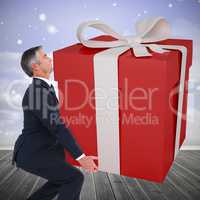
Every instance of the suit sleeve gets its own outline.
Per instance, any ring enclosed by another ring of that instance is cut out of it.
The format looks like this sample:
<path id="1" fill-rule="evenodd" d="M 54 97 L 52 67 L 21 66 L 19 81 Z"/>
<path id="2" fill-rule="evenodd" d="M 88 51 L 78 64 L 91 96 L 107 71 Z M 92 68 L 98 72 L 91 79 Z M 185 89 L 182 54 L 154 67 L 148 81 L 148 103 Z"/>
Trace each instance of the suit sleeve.
<path id="1" fill-rule="evenodd" d="M 76 141 L 71 132 L 70 128 L 65 126 L 65 124 L 60 116 L 59 109 L 59 105 L 56 100 L 56 97 L 50 92 L 46 89 L 43 88 L 41 91 L 37 91 L 36 90 L 34 99 L 40 104 L 39 109 L 34 108 L 33 111 L 34 114 L 49 131 L 50 133 L 56 137 L 59 143 L 60 143 L 70 152 L 74 159 L 76 159 L 82 155 L 83 153 L 82 149 Z"/>

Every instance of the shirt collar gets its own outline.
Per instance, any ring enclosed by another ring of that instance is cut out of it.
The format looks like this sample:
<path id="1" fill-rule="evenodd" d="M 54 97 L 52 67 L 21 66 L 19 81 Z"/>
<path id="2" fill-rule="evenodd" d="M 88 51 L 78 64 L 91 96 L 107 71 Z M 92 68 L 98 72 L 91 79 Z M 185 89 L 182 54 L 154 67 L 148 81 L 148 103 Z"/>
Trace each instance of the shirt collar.
<path id="1" fill-rule="evenodd" d="M 42 77 L 36 76 L 32 78 L 37 78 L 42 80 L 45 81 L 50 87 L 52 84 L 52 83 L 49 79 Z"/>

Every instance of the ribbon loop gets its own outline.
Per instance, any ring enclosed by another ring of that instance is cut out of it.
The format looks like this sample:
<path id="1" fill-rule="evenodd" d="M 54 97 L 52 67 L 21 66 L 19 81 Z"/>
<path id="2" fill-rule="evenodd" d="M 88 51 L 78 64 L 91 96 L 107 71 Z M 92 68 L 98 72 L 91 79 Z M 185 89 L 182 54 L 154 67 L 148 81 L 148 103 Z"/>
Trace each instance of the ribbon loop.
<path id="1" fill-rule="evenodd" d="M 168 23 L 164 18 L 160 17 L 155 17 L 157 18 L 152 18 L 140 21 L 136 24 L 136 35 L 127 36 L 123 36 L 118 33 L 115 31 L 109 26 L 99 20 L 90 21 L 84 22 L 80 24 L 77 30 L 77 37 L 81 43 L 85 46 L 92 48 L 111 48 L 125 46 L 132 48 L 136 57 L 146 56 L 150 56 L 151 55 L 148 51 L 146 47 L 142 46 L 138 46 L 138 44 L 155 42 L 156 41 L 160 41 L 168 38 L 169 36 L 170 31 L 170 27 Z M 88 27 L 92 27 L 105 33 L 117 39 L 118 40 L 112 41 L 107 41 L 87 40 L 84 36 L 84 32 Z M 159 45 L 156 46 L 151 44 L 147 46 L 152 50 L 161 53 L 166 52 L 157 46 Z"/>
<path id="2" fill-rule="evenodd" d="M 164 49 L 160 46 L 156 44 L 149 44 L 145 46 L 149 47 L 152 51 L 153 51 L 157 53 L 161 53 L 170 52 L 168 50 Z"/>
<path id="3" fill-rule="evenodd" d="M 171 32 L 169 23 L 162 17 L 158 17 L 154 18 L 149 18 L 142 20 L 137 23 L 136 24 L 136 32 L 138 36 L 139 34 L 142 39 L 142 42 L 148 43 L 153 42 L 164 40 L 168 38 L 169 38 L 170 32 Z"/>
<path id="4" fill-rule="evenodd" d="M 93 48 L 104 48 L 109 47 L 107 48 L 116 47 L 122 46 L 126 44 L 126 42 L 123 36 L 122 36 L 116 32 L 110 27 L 104 23 L 99 20 L 93 20 L 95 21 L 90 21 L 84 22 L 80 24 L 77 30 L 77 37 L 82 44 L 88 47 Z M 112 36 L 119 40 L 116 41 L 104 41 L 86 40 L 83 34 L 86 28 L 89 28 L 87 27 L 92 27 L 103 32 Z"/>
<path id="5" fill-rule="evenodd" d="M 135 56 L 138 57 L 145 57 L 152 56 L 148 51 L 146 47 L 141 45 L 142 46 L 133 47 L 132 49 L 134 53 Z"/>

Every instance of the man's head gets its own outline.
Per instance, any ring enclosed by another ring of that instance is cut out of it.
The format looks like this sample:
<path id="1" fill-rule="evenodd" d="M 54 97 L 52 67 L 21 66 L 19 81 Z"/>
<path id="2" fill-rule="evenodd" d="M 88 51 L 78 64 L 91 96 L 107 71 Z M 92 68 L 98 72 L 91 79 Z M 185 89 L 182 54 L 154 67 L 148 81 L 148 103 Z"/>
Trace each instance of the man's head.
<path id="1" fill-rule="evenodd" d="M 21 59 L 21 65 L 24 72 L 30 77 L 36 76 L 40 76 L 44 77 L 49 78 L 49 76 L 52 71 L 52 61 L 43 50 L 42 46 L 38 46 L 29 49 L 24 52 Z"/>

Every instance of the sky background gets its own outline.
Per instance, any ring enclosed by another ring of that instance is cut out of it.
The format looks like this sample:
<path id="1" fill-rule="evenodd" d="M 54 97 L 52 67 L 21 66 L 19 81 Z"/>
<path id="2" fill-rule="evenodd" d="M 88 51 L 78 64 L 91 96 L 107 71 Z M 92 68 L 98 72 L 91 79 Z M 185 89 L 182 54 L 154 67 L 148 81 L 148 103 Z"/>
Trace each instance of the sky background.
<path id="1" fill-rule="evenodd" d="M 124 35 L 130 35 L 135 33 L 134 28 L 135 22 L 143 18 L 153 16 L 163 16 L 170 22 L 172 29 L 172 38 L 183 38 L 192 39 L 194 42 L 193 65 L 190 71 L 190 84 L 188 110 L 187 138 L 184 145 L 200 145 L 200 137 L 199 133 L 200 127 L 199 123 L 200 119 L 200 59 L 200 0 L 115 0 L 103 0 L 99 3 L 91 0 L 76 0 L 72 1 L 66 0 L 49 1 L 6 0 L 1 0 L 0 3 L 0 99 L 0 147 L 8 147 L 13 146 L 16 139 L 21 132 L 23 121 L 23 114 L 20 107 L 22 98 L 27 87 L 31 79 L 26 76 L 22 71 L 19 63 L 22 52 L 32 46 L 43 45 L 46 52 L 52 55 L 52 52 L 56 50 L 78 42 L 76 35 L 77 26 L 84 21 L 98 19 L 107 23 L 115 30 Z M 92 36 L 99 33 L 91 29 L 87 34 Z"/>

